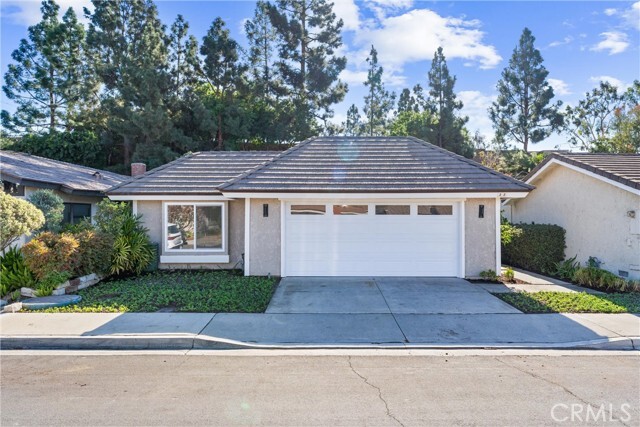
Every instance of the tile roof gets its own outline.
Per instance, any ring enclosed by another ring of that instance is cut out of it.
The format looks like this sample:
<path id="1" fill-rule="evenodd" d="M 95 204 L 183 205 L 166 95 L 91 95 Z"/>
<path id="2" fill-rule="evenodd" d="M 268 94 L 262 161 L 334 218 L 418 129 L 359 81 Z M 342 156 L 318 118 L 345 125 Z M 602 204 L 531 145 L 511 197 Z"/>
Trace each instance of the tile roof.
<path id="1" fill-rule="evenodd" d="M 384 192 L 528 192 L 534 187 L 485 167 L 473 161 L 413 137 L 316 137 L 304 141 L 262 165 L 243 174 L 220 186 L 222 192 L 363 192 L 367 193 Z"/>
<path id="2" fill-rule="evenodd" d="M 554 153 L 548 157 L 529 173 L 525 180 L 529 180 L 536 173 L 549 162 L 553 159 L 561 161 L 620 183 L 635 189 L 640 190 L 640 154 L 617 154 L 595 153 Z"/>
<path id="3" fill-rule="evenodd" d="M 128 179 L 130 177 L 110 172 L 23 153 L 3 150 L 0 153 L 0 179 L 4 181 L 41 188 L 49 188 L 72 194 L 102 196 L 106 190 Z"/>
<path id="4" fill-rule="evenodd" d="M 213 195 L 220 194 L 218 187 L 223 183 L 271 159 L 281 152 L 269 151 L 213 151 L 209 152 L 199 152 L 186 155 L 174 161 L 147 172 L 124 183 L 114 187 L 109 191 L 109 195 Z"/>

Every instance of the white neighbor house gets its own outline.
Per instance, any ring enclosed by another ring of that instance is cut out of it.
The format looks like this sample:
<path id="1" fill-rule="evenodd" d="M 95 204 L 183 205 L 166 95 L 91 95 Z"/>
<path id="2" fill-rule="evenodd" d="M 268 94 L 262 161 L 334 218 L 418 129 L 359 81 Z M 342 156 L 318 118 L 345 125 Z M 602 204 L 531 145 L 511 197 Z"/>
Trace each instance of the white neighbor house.
<path id="1" fill-rule="evenodd" d="M 590 257 L 595 257 L 602 262 L 601 267 L 622 277 L 636 280 L 640 279 L 640 155 L 628 154 L 556 154 L 549 156 L 525 178 L 526 183 L 535 185 L 536 189 L 523 199 L 511 199 L 504 205 L 504 215 L 514 223 L 546 223 L 559 225 L 566 230 L 566 259 L 577 255 L 577 260 L 584 264 Z"/>

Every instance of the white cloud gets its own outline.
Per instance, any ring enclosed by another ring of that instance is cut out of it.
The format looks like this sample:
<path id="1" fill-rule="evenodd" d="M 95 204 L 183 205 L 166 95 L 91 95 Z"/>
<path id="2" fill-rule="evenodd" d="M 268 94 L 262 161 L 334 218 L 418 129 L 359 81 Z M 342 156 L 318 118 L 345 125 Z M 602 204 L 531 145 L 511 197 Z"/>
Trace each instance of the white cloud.
<path id="1" fill-rule="evenodd" d="M 569 90 L 569 85 L 564 81 L 559 79 L 549 78 L 548 81 L 550 85 L 553 89 L 554 90 L 554 94 L 559 95 L 568 95 L 573 93 Z"/>
<path id="2" fill-rule="evenodd" d="M 622 12 L 622 16 L 627 24 L 635 29 L 640 31 L 640 1 L 633 3 L 630 8 Z"/>
<path id="3" fill-rule="evenodd" d="M 488 109 L 496 99 L 496 95 L 486 95 L 478 91 L 460 91 L 457 95 L 464 105 L 461 113 L 469 117 L 467 128 L 473 133 L 477 130 L 489 140 L 493 139 L 494 133 L 491 120 L 489 116 Z"/>
<path id="4" fill-rule="evenodd" d="M 413 6 L 413 0 L 368 0 L 364 2 L 365 7 L 366 7 L 372 11 L 378 20 L 383 20 L 388 16 L 392 14 L 396 14 L 409 8 Z"/>
<path id="5" fill-rule="evenodd" d="M 613 8 L 608 8 L 604 10 L 604 14 L 608 16 L 612 16 L 617 14 L 618 13 L 617 9 Z"/>
<path id="6" fill-rule="evenodd" d="M 629 46 L 628 37 L 625 33 L 618 31 L 608 31 L 600 34 L 603 38 L 603 40 L 591 47 L 591 51 L 608 51 L 609 55 L 621 53 L 625 51 Z"/>
<path id="7" fill-rule="evenodd" d="M 574 37 L 569 35 L 569 36 L 564 37 L 563 40 L 558 41 L 554 41 L 549 44 L 548 47 L 556 47 L 569 44 L 574 40 Z"/>
<path id="8" fill-rule="evenodd" d="M 612 86 L 617 87 L 620 91 L 624 91 L 632 85 L 624 82 L 617 78 L 611 76 L 603 75 L 600 76 L 594 76 L 589 79 L 593 84 L 599 85 L 600 81 L 610 83 Z"/>
<path id="9" fill-rule="evenodd" d="M 354 0 L 338 0 L 334 2 L 334 7 L 333 9 L 337 17 L 342 19 L 344 23 L 343 30 L 357 30 L 360 26 L 359 9 Z"/>
<path id="10" fill-rule="evenodd" d="M 502 59 L 494 46 L 483 43 L 484 32 L 480 30 L 481 23 L 476 20 L 466 20 L 461 18 L 443 17 L 428 9 L 415 9 L 401 15 L 384 18 L 374 27 L 363 28 L 356 34 L 355 43 L 368 51 L 372 43 L 378 51 L 380 61 L 389 71 L 394 72 L 400 71 L 405 63 L 432 59 L 434 52 L 439 46 L 443 47 L 445 56 L 449 59 L 464 59 L 471 63 L 476 64 L 483 69 L 493 68 L 499 64 Z"/>
<path id="11" fill-rule="evenodd" d="M 366 80 L 368 75 L 367 71 L 357 71 L 346 69 L 341 72 L 339 77 L 341 81 L 346 82 L 344 83 L 350 84 L 361 85 Z"/>
<path id="12" fill-rule="evenodd" d="M 2 18 L 6 18 L 15 23 L 26 26 L 30 26 L 40 22 L 42 15 L 40 10 L 41 4 L 41 0 L 2 0 L 1 9 Z M 65 13 L 68 8 L 72 6 L 81 22 L 86 23 L 84 16 L 83 7 L 93 10 L 90 0 L 57 0 L 57 3 L 60 7 L 61 16 Z"/>

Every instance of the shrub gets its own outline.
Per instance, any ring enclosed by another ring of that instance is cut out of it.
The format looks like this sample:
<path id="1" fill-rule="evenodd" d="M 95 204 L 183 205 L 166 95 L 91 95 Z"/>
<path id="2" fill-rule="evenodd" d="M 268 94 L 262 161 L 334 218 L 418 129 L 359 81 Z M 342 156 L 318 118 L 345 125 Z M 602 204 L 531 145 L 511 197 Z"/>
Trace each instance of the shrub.
<path id="1" fill-rule="evenodd" d="M 490 281 L 497 281 L 498 277 L 495 271 L 490 269 L 491 270 L 486 270 L 479 273 L 479 275 L 482 279 Z"/>
<path id="2" fill-rule="evenodd" d="M 0 251 L 3 251 L 24 234 L 29 235 L 34 231 L 39 229 L 43 226 L 45 219 L 43 214 L 37 207 L 25 200 L 0 192 Z"/>
<path id="3" fill-rule="evenodd" d="M 555 263 L 554 268 L 549 271 L 550 274 L 564 280 L 572 280 L 575 273 L 580 266 L 580 263 L 576 261 L 577 256 L 568 259 L 560 262 Z"/>
<path id="4" fill-rule="evenodd" d="M 515 279 L 515 274 L 514 270 L 510 267 L 506 269 L 503 275 L 504 279 L 509 282 L 513 282 Z"/>
<path id="5" fill-rule="evenodd" d="M 152 262 L 155 256 L 155 249 L 147 235 L 147 229 L 143 227 L 139 216 L 128 213 L 115 239 L 114 248 L 111 265 L 111 272 L 115 274 L 128 274 L 132 273 L 139 274 L 143 272 Z"/>
<path id="6" fill-rule="evenodd" d="M 510 243 L 503 245 L 502 249 L 503 259 L 505 263 L 531 271 L 542 273 L 546 273 L 553 270 L 556 264 L 564 260 L 565 238 L 565 230 L 561 227 L 557 225 L 545 224 L 517 224 L 517 227 L 522 230 L 521 234 L 513 237 Z"/>
<path id="7" fill-rule="evenodd" d="M 501 235 L 501 244 L 504 245 L 510 244 L 514 237 L 518 237 L 522 234 L 522 230 L 516 226 L 511 224 L 504 218 L 502 218 L 502 222 L 500 227 Z"/>
<path id="8" fill-rule="evenodd" d="M 79 276 L 95 273 L 107 273 L 110 269 L 114 238 L 108 234 L 89 230 L 85 230 L 74 235 L 78 242 L 78 246 L 74 255 L 75 259 L 74 263 L 75 267 L 74 273 Z"/>
<path id="9" fill-rule="evenodd" d="M 61 284 L 67 281 L 71 276 L 71 274 L 67 272 L 59 272 L 56 271 L 48 273 L 45 277 L 38 281 L 36 289 L 36 296 L 42 297 L 51 295 L 56 287 Z"/>
<path id="10" fill-rule="evenodd" d="M 104 199 L 97 204 L 97 211 L 94 216 L 95 228 L 100 231 L 114 236 L 118 235 L 120 232 L 126 219 L 131 216 L 131 208 L 126 202 L 113 202 L 108 199 Z"/>
<path id="11" fill-rule="evenodd" d="M 35 280 L 32 272 L 27 266 L 21 253 L 17 248 L 10 248 L 0 259 L 0 296 L 4 296 L 22 287 L 33 287 Z"/>
<path id="12" fill-rule="evenodd" d="M 63 220 L 64 204 L 62 199 L 50 190 L 37 190 L 28 197 L 28 200 L 41 210 L 45 219 L 43 227 L 40 229 L 43 231 L 59 231 Z"/>
<path id="13" fill-rule="evenodd" d="M 52 272 L 73 272 L 77 267 L 77 259 L 74 255 L 79 245 L 77 239 L 72 235 L 68 233 L 57 234 L 49 232 L 44 232 L 22 247 L 22 252 L 26 263 L 39 281 Z"/>
<path id="14" fill-rule="evenodd" d="M 633 290 L 635 287 L 633 283 L 621 278 L 610 272 L 596 267 L 588 266 L 589 267 L 580 268 L 575 271 L 573 278 L 574 282 L 580 285 L 596 289 L 607 291 L 620 291 L 625 292 Z"/>

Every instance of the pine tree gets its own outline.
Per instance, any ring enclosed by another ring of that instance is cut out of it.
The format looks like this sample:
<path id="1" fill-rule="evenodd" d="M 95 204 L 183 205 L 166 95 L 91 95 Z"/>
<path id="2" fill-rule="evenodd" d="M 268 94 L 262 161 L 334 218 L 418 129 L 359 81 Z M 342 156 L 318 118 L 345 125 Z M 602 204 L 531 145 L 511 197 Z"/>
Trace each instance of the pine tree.
<path id="1" fill-rule="evenodd" d="M 369 67 L 367 78 L 364 84 L 368 89 L 368 93 L 365 97 L 364 113 L 367 119 L 366 128 L 369 136 L 382 135 L 386 133 L 386 126 L 388 119 L 388 114 L 393 108 L 395 100 L 395 95 L 386 90 L 383 80 L 383 68 L 378 63 L 377 52 L 372 44 L 369 56 L 367 60 Z"/>
<path id="2" fill-rule="evenodd" d="M 216 138 L 218 150 L 224 150 L 225 119 L 229 120 L 233 109 L 234 95 L 241 88 L 247 67 L 239 61 L 239 46 L 236 41 L 231 38 L 223 20 L 218 17 L 214 21 L 203 40 L 200 52 L 203 56 L 202 73 L 217 102 L 214 110 L 217 122 Z"/>
<path id="3" fill-rule="evenodd" d="M 426 108 L 426 103 L 422 87 L 420 84 L 416 84 L 413 88 L 413 91 L 408 88 L 403 89 L 398 101 L 398 107 L 397 105 L 396 116 L 405 112 L 419 112 Z"/>
<path id="4" fill-rule="evenodd" d="M 172 160 L 178 154 L 169 149 L 167 142 L 171 138 L 173 127 L 167 111 L 166 100 L 171 85 L 168 71 L 168 43 L 164 26 L 159 20 L 156 5 L 150 0 L 93 0 L 94 10 L 92 14 L 85 10 L 90 20 L 87 40 L 93 56 L 93 64 L 104 85 L 102 108 L 108 112 L 107 129 L 122 146 L 122 159 L 125 166 L 131 163 L 132 158 L 143 160 L 153 166 Z"/>
<path id="5" fill-rule="evenodd" d="M 460 133 L 468 118 L 459 116 L 459 112 L 463 106 L 462 102 L 457 100 L 454 90 L 456 80 L 455 76 L 450 75 L 442 47 L 439 47 L 435 53 L 428 76 L 429 84 L 429 93 L 433 111 L 436 115 L 438 120 L 436 132 L 436 138 L 435 142 L 438 146 L 450 149 L 456 152 L 456 146 L 455 141 L 460 139 Z"/>
<path id="6" fill-rule="evenodd" d="M 356 105 L 352 104 L 347 111 L 347 115 L 346 120 L 343 125 L 343 131 L 345 136 L 356 136 L 361 135 L 363 126 L 361 122 L 361 117 L 358 109 Z"/>
<path id="7" fill-rule="evenodd" d="M 172 91 L 175 96 L 180 96 L 185 91 L 193 87 L 198 82 L 197 69 L 199 63 L 198 54 L 198 46 L 196 38 L 188 33 L 189 25 L 182 15 L 179 14 L 171 27 L 169 38 L 169 54 L 170 72 Z"/>
<path id="8" fill-rule="evenodd" d="M 8 66 L 8 70 L 4 77 L 5 83 L 3 90 L 6 96 L 18 105 L 14 115 L 2 110 L 2 124 L 7 130 L 17 133 L 25 133 L 46 131 L 71 130 L 80 123 L 80 117 L 90 98 L 96 91 L 95 82 L 85 64 L 85 35 L 83 26 L 79 23 L 74 11 L 70 7 L 60 21 L 59 17 L 60 7 L 52 0 L 44 0 L 41 7 L 42 21 L 28 29 L 28 39 L 22 39 L 18 48 L 11 54 L 15 63 Z"/>
<path id="9" fill-rule="evenodd" d="M 291 114 L 290 136 L 294 139 L 302 139 L 310 136 L 317 132 L 317 120 L 325 121 L 334 115 L 331 106 L 343 100 L 348 87 L 338 79 L 339 75 L 346 65 L 346 57 L 337 55 L 337 51 L 342 45 L 341 31 L 344 21 L 337 19 L 333 9 L 333 4 L 323 0 L 278 0 L 276 4 L 267 3 L 270 20 L 278 35 L 279 58 L 277 66 L 282 77 L 284 93 L 291 105 L 287 107 Z"/>
<path id="10" fill-rule="evenodd" d="M 548 72 L 543 64 L 543 59 L 538 49 L 534 47 L 535 38 L 529 29 L 525 28 L 515 49 L 507 67 L 503 70 L 501 80 L 497 83 L 498 97 L 489 110 L 490 115 L 498 139 L 522 144 L 524 151 L 528 153 L 529 145 L 543 140 L 562 125 L 562 116 L 557 112 L 561 102 L 550 104 L 555 93 L 547 80 Z"/>
<path id="11" fill-rule="evenodd" d="M 264 101 L 270 100 L 275 94 L 278 85 L 277 80 L 277 74 L 274 69 L 275 57 L 276 51 L 277 33 L 269 18 L 267 2 L 262 1 L 257 1 L 253 19 L 246 21 L 244 28 L 248 40 L 249 64 L 255 92 Z"/>

